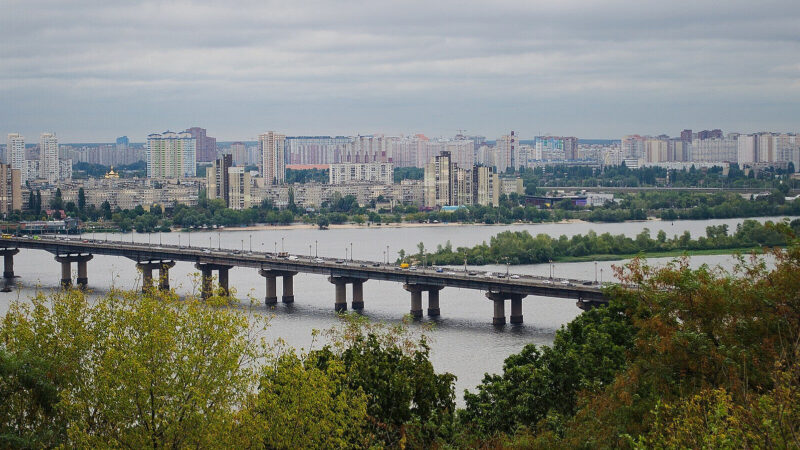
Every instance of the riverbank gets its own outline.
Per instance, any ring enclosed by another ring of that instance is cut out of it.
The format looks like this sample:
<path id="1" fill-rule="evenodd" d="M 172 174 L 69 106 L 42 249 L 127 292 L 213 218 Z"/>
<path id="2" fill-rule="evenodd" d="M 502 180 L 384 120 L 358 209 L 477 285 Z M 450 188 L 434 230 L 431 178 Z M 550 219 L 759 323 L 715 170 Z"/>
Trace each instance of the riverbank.
<path id="1" fill-rule="evenodd" d="M 329 225 L 327 229 L 375 229 L 398 228 L 448 227 L 467 226 L 484 226 L 488 227 L 497 226 L 529 225 L 546 224 L 564 224 L 591 223 L 578 219 L 569 219 L 556 222 L 519 222 L 490 224 L 480 223 L 449 222 L 429 223 L 408 222 L 385 224 L 359 224 L 355 223 L 335 224 Z M 270 225 L 264 224 L 242 227 L 226 227 L 223 229 L 227 231 L 280 230 L 289 230 L 318 229 L 317 225 L 313 224 L 297 223 L 283 225 Z M 218 231 L 218 229 L 209 229 L 197 231 Z M 657 218 L 651 218 L 650 220 L 662 220 Z M 184 231 L 186 230 L 176 229 L 173 231 Z M 628 221 L 631 222 L 645 222 L 643 221 Z"/>
<path id="2" fill-rule="evenodd" d="M 581 262 L 604 261 L 615 261 L 632 259 L 636 257 L 651 258 L 659 258 L 687 256 L 710 255 L 730 255 L 740 253 L 762 252 L 765 247 L 755 246 L 753 247 L 745 247 L 725 249 L 680 250 L 676 250 L 659 252 L 643 252 L 624 255 L 608 254 L 580 256 L 581 257 L 569 256 L 554 258 L 552 262 Z"/>

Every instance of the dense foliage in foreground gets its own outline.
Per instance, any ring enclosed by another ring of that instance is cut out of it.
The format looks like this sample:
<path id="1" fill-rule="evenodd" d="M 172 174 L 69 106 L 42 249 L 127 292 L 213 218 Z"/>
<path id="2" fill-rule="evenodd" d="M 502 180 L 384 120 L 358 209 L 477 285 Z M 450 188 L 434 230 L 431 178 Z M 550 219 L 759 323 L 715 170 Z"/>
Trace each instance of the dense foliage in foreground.
<path id="1" fill-rule="evenodd" d="M 773 269 L 761 258 L 742 259 L 733 274 L 704 266 L 692 270 L 684 259 L 658 269 L 636 259 L 618 272 L 620 278 L 637 289 L 611 288 L 611 305 L 586 312 L 557 332 L 552 347 L 528 346 L 506 360 L 501 374 L 487 375 L 475 391 L 465 393 L 466 409 L 455 411 L 452 375 L 434 372 L 426 339 L 412 334 L 404 324 L 389 328 L 351 317 L 323 335 L 326 345 L 303 354 L 279 344 L 266 345 L 266 323 L 221 298 L 179 300 L 174 293 L 114 291 L 90 302 L 81 291 L 67 291 L 12 304 L 0 328 L 0 447 L 271 448 L 462 448 L 551 448 L 800 447 L 800 243 L 786 223 L 775 226 L 786 236 L 787 248 L 772 251 Z"/>

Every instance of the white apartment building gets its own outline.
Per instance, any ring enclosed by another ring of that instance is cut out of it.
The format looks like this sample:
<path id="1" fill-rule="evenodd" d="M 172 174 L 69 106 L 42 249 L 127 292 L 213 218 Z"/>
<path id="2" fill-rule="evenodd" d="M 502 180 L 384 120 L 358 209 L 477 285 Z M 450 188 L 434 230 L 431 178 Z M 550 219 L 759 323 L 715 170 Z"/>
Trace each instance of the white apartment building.
<path id="1" fill-rule="evenodd" d="M 737 140 L 737 161 L 740 166 L 744 164 L 751 164 L 758 161 L 758 148 L 759 140 L 758 135 L 749 134 L 751 135 L 740 135 Z"/>
<path id="2" fill-rule="evenodd" d="M 245 171 L 243 167 L 228 167 L 229 197 L 229 208 L 239 210 L 246 209 L 251 207 L 251 180 L 250 173 Z"/>
<path id="3" fill-rule="evenodd" d="M 393 163 L 341 163 L 339 164 L 331 164 L 329 168 L 329 184 L 345 184 L 355 182 L 374 182 L 388 184 L 392 184 L 393 180 Z"/>
<path id="4" fill-rule="evenodd" d="M 497 172 L 505 172 L 509 168 L 515 168 L 519 167 L 517 159 L 518 142 L 514 130 L 510 134 L 502 136 L 497 139 L 495 147 L 495 165 Z"/>
<path id="5" fill-rule="evenodd" d="M 147 142 L 147 176 L 151 178 L 173 178 L 192 177 L 196 176 L 196 139 L 188 132 L 177 133 L 168 131 L 160 134 L 156 133 L 148 135 Z"/>
<path id="6" fill-rule="evenodd" d="M 277 185 L 285 183 L 285 169 L 286 135 L 275 133 L 273 130 L 266 133 L 260 134 L 258 138 L 259 148 L 262 158 L 262 174 L 266 184 Z"/>
<path id="7" fill-rule="evenodd" d="M 689 144 L 690 148 L 688 161 L 705 162 L 736 162 L 738 157 L 738 142 L 736 138 L 731 137 L 720 139 L 698 139 L 694 140 Z"/>
<path id="8" fill-rule="evenodd" d="M 393 162 L 391 151 L 393 146 L 389 144 L 396 138 L 388 138 L 381 136 L 357 136 L 352 138 L 345 148 L 345 153 L 339 162 L 359 163 L 382 162 Z"/>
<path id="9" fill-rule="evenodd" d="M 60 173 L 58 140 L 54 133 L 42 133 L 40 137 L 40 152 L 39 177 L 52 184 L 59 180 Z"/>
<path id="10" fill-rule="evenodd" d="M 6 148 L 7 159 L 12 169 L 16 169 L 20 171 L 20 181 L 21 185 L 25 185 L 27 180 L 27 166 L 25 160 L 25 148 L 24 137 L 17 133 L 10 133 L 7 137 L 7 150 Z"/>

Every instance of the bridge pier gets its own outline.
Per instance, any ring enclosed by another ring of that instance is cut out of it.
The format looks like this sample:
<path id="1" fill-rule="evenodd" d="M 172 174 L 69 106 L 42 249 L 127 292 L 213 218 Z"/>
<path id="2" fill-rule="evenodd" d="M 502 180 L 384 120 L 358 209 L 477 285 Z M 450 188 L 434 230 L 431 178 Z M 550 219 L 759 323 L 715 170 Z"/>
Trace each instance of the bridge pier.
<path id="1" fill-rule="evenodd" d="M 159 270 L 159 282 L 158 286 L 160 290 L 167 291 L 170 289 L 169 278 L 169 269 L 175 266 L 175 261 L 165 261 L 151 262 L 138 262 L 136 265 L 137 269 L 142 272 L 142 291 L 145 292 L 149 289 L 153 288 L 153 270 Z"/>
<path id="2" fill-rule="evenodd" d="M 277 303 L 277 278 L 282 276 L 283 282 L 283 289 L 282 302 L 286 304 L 293 303 L 294 301 L 293 284 L 293 277 L 298 273 L 293 271 L 288 271 L 265 269 L 261 269 L 258 273 L 266 279 L 266 288 L 265 305 L 273 305 Z"/>
<path id="3" fill-rule="evenodd" d="M 422 301 L 422 292 L 427 290 L 428 296 L 428 315 L 432 317 L 440 316 L 439 297 L 439 291 L 444 288 L 442 286 L 415 284 L 404 284 L 403 288 L 411 293 L 411 307 L 410 314 L 415 318 L 419 318 L 423 316 Z"/>
<path id="4" fill-rule="evenodd" d="M 522 304 L 522 300 L 525 295 L 521 294 L 498 292 L 487 292 L 485 296 L 494 303 L 493 325 L 503 325 L 506 323 L 505 310 L 505 300 L 511 300 L 511 311 L 510 324 L 519 324 L 523 323 Z"/>
<path id="5" fill-rule="evenodd" d="M 602 306 L 609 304 L 604 301 L 590 300 L 586 300 L 579 298 L 575 305 L 583 311 L 587 311 L 594 308 Z"/>
<path id="6" fill-rule="evenodd" d="M 206 299 L 210 298 L 213 292 L 213 283 L 212 276 L 214 270 L 218 270 L 218 279 L 220 295 L 226 296 L 229 295 L 228 278 L 228 271 L 233 266 L 221 264 L 205 263 L 196 263 L 195 267 L 201 271 L 201 298 Z"/>
<path id="7" fill-rule="evenodd" d="M 363 281 L 354 281 L 352 284 L 352 301 L 351 306 L 353 310 L 363 310 L 364 306 L 363 295 Z"/>
<path id="8" fill-rule="evenodd" d="M 14 273 L 13 262 L 13 256 L 18 253 L 19 253 L 19 249 L 13 248 L 6 248 L 1 250 L 0 249 L 0 253 L 2 253 L 4 261 L 4 266 L 3 277 L 7 280 L 13 279 L 15 277 Z"/>
<path id="9" fill-rule="evenodd" d="M 76 261 L 78 270 L 77 285 L 84 290 L 88 284 L 88 271 L 87 262 L 93 258 L 93 255 L 89 254 L 83 255 L 77 254 L 75 255 L 65 255 L 61 256 L 57 255 L 55 258 L 57 262 L 61 263 L 61 286 L 65 288 L 70 287 L 72 283 L 71 276 L 71 263 Z"/>
<path id="10" fill-rule="evenodd" d="M 335 282 L 335 312 L 343 312 L 347 310 L 346 293 L 346 282 Z"/>
<path id="11" fill-rule="evenodd" d="M 363 294 L 363 283 L 367 280 L 360 278 L 333 276 L 328 277 L 329 282 L 335 285 L 335 312 L 342 312 L 347 310 L 346 291 L 347 284 L 352 284 L 353 293 L 352 304 L 352 308 L 355 310 L 363 310 L 364 305 Z"/>

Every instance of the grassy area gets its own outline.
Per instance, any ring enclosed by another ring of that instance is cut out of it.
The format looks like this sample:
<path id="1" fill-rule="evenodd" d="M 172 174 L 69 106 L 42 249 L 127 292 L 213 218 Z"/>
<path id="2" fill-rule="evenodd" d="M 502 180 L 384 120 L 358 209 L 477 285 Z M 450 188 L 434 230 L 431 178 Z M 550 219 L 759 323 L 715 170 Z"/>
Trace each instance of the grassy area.
<path id="1" fill-rule="evenodd" d="M 742 247 L 740 248 L 716 249 L 688 250 L 676 250 L 656 252 L 642 252 L 635 254 L 616 255 L 612 254 L 590 255 L 577 257 L 573 256 L 568 256 L 556 258 L 552 261 L 565 262 L 580 262 L 603 261 L 609 261 L 630 259 L 639 256 L 649 258 L 672 257 L 677 257 L 685 255 L 691 256 L 700 255 L 716 255 L 740 253 L 748 253 L 752 251 L 760 251 L 762 247 Z"/>

